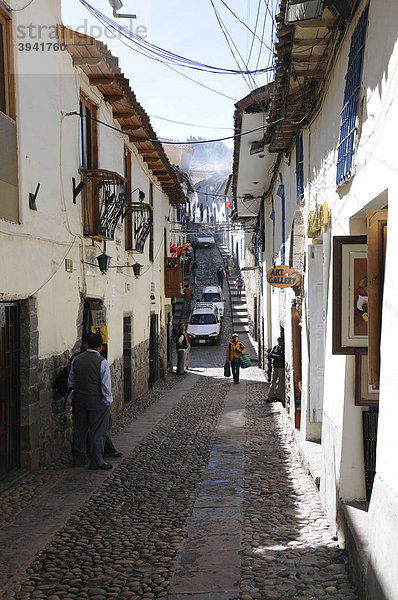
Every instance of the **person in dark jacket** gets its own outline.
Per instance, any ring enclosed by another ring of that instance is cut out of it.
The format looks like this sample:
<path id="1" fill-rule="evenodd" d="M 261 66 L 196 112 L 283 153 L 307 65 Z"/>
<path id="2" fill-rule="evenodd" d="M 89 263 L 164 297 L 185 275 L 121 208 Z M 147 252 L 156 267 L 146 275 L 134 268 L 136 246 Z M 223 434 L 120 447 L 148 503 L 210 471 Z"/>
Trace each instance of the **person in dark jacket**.
<path id="1" fill-rule="evenodd" d="M 284 406 L 284 395 L 285 373 L 285 360 L 283 338 L 277 338 L 277 344 L 272 349 L 269 354 L 269 356 L 272 360 L 272 364 L 273 368 L 272 373 L 272 380 L 270 389 L 268 395 L 268 402 L 277 401 L 281 401 Z"/>
<path id="2" fill-rule="evenodd" d="M 222 289 L 223 289 L 224 276 L 224 270 L 222 266 L 219 266 L 216 273 L 219 287 Z"/>
<path id="3" fill-rule="evenodd" d="M 184 374 L 186 370 L 185 368 L 186 362 L 186 355 L 188 348 L 189 344 L 188 339 L 186 332 L 186 328 L 184 323 L 181 323 L 179 327 L 176 339 L 176 347 L 178 360 L 177 363 L 177 374 Z"/>
<path id="4" fill-rule="evenodd" d="M 86 443 L 88 432 L 90 432 L 89 441 L 90 469 L 110 470 L 113 466 L 105 462 L 103 458 L 105 441 L 109 425 L 110 415 L 110 405 L 112 401 L 110 369 L 107 360 L 100 355 L 102 347 L 102 335 L 92 333 L 86 336 L 87 350 L 77 355 L 72 362 L 68 379 L 68 387 L 74 390 L 73 401 L 73 439 L 72 450 L 74 466 L 83 466 L 86 462 Z"/>

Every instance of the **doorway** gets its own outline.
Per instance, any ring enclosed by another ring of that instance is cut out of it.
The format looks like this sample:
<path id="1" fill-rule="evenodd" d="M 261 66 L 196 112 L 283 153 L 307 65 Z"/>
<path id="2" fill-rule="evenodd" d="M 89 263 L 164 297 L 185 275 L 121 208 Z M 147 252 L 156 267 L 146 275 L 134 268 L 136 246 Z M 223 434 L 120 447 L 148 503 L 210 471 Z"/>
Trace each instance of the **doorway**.
<path id="1" fill-rule="evenodd" d="M 18 303 L 0 303 L 0 479 L 8 473 L 20 467 L 20 344 L 20 308 Z"/>
<path id="2" fill-rule="evenodd" d="M 154 383 L 158 378 L 159 363 L 158 342 L 158 315 L 154 314 L 150 314 L 150 328 L 149 351 L 149 388 L 151 389 Z"/>
<path id="3" fill-rule="evenodd" d="M 130 402 L 132 398 L 132 316 L 123 316 L 123 370 L 124 368 L 123 376 L 124 398 L 124 402 Z"/>

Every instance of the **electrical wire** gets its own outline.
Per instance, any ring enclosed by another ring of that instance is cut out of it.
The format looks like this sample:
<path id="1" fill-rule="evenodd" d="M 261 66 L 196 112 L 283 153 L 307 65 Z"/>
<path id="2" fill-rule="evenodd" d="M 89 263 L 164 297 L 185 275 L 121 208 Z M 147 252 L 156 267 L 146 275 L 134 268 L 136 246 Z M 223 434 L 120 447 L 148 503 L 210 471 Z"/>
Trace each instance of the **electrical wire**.
<path id="1" fill-rule="evenodd" d="M 196 80 L 184 73 L 182 73 L 175 68 L 168 64 L 160 60 L 153 59 L 160 63 L 174 72 L 200 86 L 221 96 L 236 102 L 238 101 L 238 99 L 230 96 Z M 119 41 L 125 46 L 134 52 L 140 55 L 147 56 L 140 52 L 135 48 L 122 39 L 118 38 Z M 98 17 L 94 15 L 102 24 L 112 32 L 110 27 L 105 23 Z"/>
<path id="2" fill-rule="evenodd" d="M 34 1 L 35 0 L 30 0 L 24 7 L 16 9 L 11 8 L 10 11 L 13 12 L 19 12 L 24 10 L 30 6 Z"/>
<path id="3" fill-rule="evenodd" d="M 238 15 L 232 10 L 224 0 L 220 0 L 222 3 L 232 14 L 244 27 L 249 30 L 249 32 L 253 34 L 266 48 L 272 52 L 274 50 L 273 49 L 263 42 L 244 21 L 240 19 Z"/>
<path id="4" fill-rule="evenodd" d="M 233 75 L 252 74 L 248 69 L 244 70 L 236 70 L 219 67 L 211 65 L 191 59 L 182 56 L 169 51 L 147 41 L 117 23 L 87 2 L 87 0 L 79 0 L 82 5 L 86 7 L 89 12 L 95 16 L 104 25 L 116 31 L 122 36 L 128 39 L 141 49 L 141 53 L 149 58 L 153 58 L 163 63 L 166 61 L 180 67 L 213 73 L 227 75 Z M 259 73 L 264 72 L 264 70 L 260 70 Z"/>
<path id="5" fill-rule="evenodd" d="M 284 116 L 274 121 L 250 130 L 236 134 L 215 139 L 191 141 L 164 141 L 163 143 L 171 143 L 174 145 L 195 145 L 209 143 L 213 143 L 238 138 L 269 127 L 279 122 L 286 120 Z M 140 142 L 148 142 L 162 144 L 162 140 L 158 139 L 147 138 L 136 136 L 129 132 L 125 132 L 105 122 L 88 115 L 75 111 L 67 113 L 62 113 L 66 116 L 79 116 L 94 121 L 120 133 L 126 135 L 130 138 L 134 138 L 135 141 Z"/>
<path id="6" fill-rule="evenodd" d="M 254 45 L 255 38 L 257 35 L 257 29 L 261 6 L 261 0 L 258 0 L 258 5 L 254 30 L 250 49 L 247 60 L 247 65 L 249 65 Z"/>
<path id="7" fill-rule="evenodd" d="M 237 58 L 229 40 L 230 39 L 234 47 L 246 68 L 248 72 L 248 66 L 245 62 L 242 56 L 233 39 L 220 16 L 214 4 L 213 0 L 210 0 L 211 5 L 215 14 L 219 26 L 223 34 L 232 55 L 239 69 L 240 68 L 240 64 Z M 250 91 L 255 88 L 256 85 L 253 76 L 249 77 L 246 81 L 246 77 L 242 74 L 244 80 Z"/>
<path id="8" fill-rule="evenodd" d="M 209 129 L 222 130 L 234 130 L 234 128 L 232 127 L 223 127 L 209 126 L 197 124 L 187 123 L 173 120 L 158 116 L 149 114 L 150 118 L 154 118 L 169 122 L 188 126 L 193 127 L 205 128 Z"/>

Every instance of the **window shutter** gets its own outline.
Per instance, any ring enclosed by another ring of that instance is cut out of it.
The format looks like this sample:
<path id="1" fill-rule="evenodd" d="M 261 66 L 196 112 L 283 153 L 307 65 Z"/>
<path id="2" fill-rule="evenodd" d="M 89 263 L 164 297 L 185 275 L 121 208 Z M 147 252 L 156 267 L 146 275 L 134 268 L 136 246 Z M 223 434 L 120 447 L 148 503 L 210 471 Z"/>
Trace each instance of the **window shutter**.
<path id="1" fill-rule="evenodd" d="M 357 119 L 363 58 L 368 19 L 368 14 L 369 6 L 367 6 L 363 12 L 356 27 L 351 40 L 351 44 L 345 87 L 343 109 L 341 113 L 341 121 L 338 154 L 336 182 L 339 185 L 351 176 L 357 135 Z"/>

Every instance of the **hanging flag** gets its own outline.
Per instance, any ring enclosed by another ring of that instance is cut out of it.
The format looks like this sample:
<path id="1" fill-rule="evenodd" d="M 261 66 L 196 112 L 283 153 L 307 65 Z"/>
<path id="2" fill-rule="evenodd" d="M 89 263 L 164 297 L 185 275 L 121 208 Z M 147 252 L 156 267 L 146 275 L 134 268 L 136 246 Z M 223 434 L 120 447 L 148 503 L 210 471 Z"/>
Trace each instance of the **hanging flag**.
<path id="1" fill-rule="evenodd" d="M 225 207 L 228 209 L 232 209 L 232 205 L 229 200 L 230 199 L 226 199 L 225 203 Z"/>

